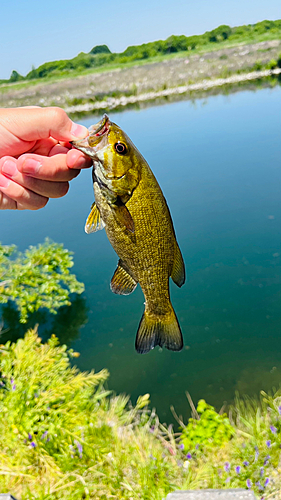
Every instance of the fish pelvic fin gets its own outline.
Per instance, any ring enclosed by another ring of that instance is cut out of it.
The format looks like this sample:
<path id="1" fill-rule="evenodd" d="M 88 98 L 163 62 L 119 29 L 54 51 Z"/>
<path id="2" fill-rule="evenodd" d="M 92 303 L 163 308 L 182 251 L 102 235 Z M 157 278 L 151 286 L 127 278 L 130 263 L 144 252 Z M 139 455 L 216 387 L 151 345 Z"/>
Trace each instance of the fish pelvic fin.
<path id="1" fill-rule="evenodd" d="M 85 231 L 87 234 L 95 232 L 99 230 L 102 230 L 105 226 L 105 224 L 102 219 L 100 213 L 99 209 L 97 207 L 95 201 L 92 205 L 90 213 L 86 221 L 85 227 Z"/>
<path id="2" fill-rule="evenodd" d="M 137 281 L 133 278 L 127 269 L 124 265 L 121 260 L 119 260 L 117 268 L 115 271 L 110 284 L 111 291 L 116 294 L 123 295 L 128 295 L 134 291 L 137 285 Z"/>
<path id="3" fill-rule="evenodd" d="M 183 340 L 181 330 L 176 315 L 171 305 L 169 313 L 163 316 L 152 315 L 145 311 L 140 322 L 135 343 L 136 352 L 143 354 L 148 352 L 158 345 L 173 351 L 180 351 L 183 347 Z"/>
<path id="4" fill-rule="evenodd" d="M 185 283 L 185 267 L 182 255 L 178 245 L 176 241 L 175 250 L 175 252 L 173 266 L 171 276 L 172 279 L 177 286 L 180 287 Z"/>

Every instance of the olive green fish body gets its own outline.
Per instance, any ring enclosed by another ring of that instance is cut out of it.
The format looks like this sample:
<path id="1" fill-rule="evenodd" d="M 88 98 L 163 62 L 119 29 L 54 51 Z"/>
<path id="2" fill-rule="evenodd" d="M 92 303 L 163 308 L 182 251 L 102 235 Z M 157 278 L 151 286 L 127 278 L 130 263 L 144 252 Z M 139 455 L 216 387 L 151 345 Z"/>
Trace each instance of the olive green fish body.
<path id="1" fill-rule="evenodd" d="M 126 144 L 132 160 L 125 169 L 118 170 L 118 166 L 114 165 L 114 161 L 121 161 L 117 154 L 117 160 L 111 148 L 105 148 L 99 156 L 100 163 L 94 160 L 93 178 L 94 182 L 95 204 L 88 219 L 90 227 L 100 225 L 97 229 L 105 228 L 109 241 L 120 259 L 116 270 L 111 281 L 111 288 L 113 292 L 121 294 L 131 293 L 139 282 L 145 297 L 145 311 L 141 320 L 136 340 L 136 348 L 138 352 L 147 352 L 157 345 L 164 346 L 172 350 L 180 350 L 183 344 L 180 328 L 170 300 L 169 281 L 170 275 L 179 287 L 184 283 L 184 265 L 176 239 L 172 221 L 166 201 L 160 188 L 149 166 L 126 135 L 122 132 L 122 144 Z M 101 218 L 98 222 L 93 222 L 93 217 Z M 111 124 L 112 128 L 120 129 L 115 124 Z M 104 165 L 112 165 L 106 171 Z"/>

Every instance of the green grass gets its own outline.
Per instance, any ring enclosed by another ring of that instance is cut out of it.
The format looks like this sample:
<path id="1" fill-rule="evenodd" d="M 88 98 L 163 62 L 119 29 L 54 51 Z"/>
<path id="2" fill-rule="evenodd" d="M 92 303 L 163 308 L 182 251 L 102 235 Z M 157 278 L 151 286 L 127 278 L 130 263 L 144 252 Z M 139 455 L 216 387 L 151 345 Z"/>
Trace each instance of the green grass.
<path id="1" fill-rule="evenodd" d="M 193 407 L 193 417 L 186 427 L 183 422 L 179 422 L 179 430 L 164 426 L 160 423 L 155 412 L 148 409 L 149 395 L 139 397 L 136 406 L 132 407 L 127 396 L 112 394 L 104 388 L 108 375 L 107 371 L 84 373 L 72 366 L 71 360 L 78 355 L 59 344 L 54 336 L 44 345 L 35 331 L 29 331 L 24 338 L 14 343 L 0 346 L 0 410 L 1 414 L 0 439 L 0 492 L 10 492 L 22 500 L 31 499 L 50 500 L 61 499 L 126 499 L 161 500 L 174 489 L 229 488 L 251 486 L 258 498 L 269 498 L 281 489 L 280 447 L 281 443 L 281 397 L 279 391 L 272 396 L 262 395 L 261 402 L 239 397 L 228 415 L 218 415 L 213 408 L 200 401 L 197 410 Z M 211 439 L 209 430 L 215 427 L 217 436 L 224 436 L 222 440 Z"/>

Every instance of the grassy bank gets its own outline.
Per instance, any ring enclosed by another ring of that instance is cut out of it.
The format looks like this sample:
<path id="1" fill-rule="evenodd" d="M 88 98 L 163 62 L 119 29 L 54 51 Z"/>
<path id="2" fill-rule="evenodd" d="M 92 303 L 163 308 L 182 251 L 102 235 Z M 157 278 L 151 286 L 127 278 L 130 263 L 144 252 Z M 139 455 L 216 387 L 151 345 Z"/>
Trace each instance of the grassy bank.
<path id="1" fill-rule="evenodd" d="M 251 73 L 251 79 L 257 71 L 257 78 L 263 78 L 261 72 L 279 71 L 280 67 L 281 40 L 273 40 L 253 44 L 224 48 L 202 53 L 194 51 L 190 54 L 182 52 L 169 55 L 165 58 L 152 62 L 139 61 L 123 64 L 122 69 L 118 67 L 96 69 L 73 76 L 64 77 L 60 76 L 14 83 L 0 87 L 0 107 L 33 105 L 48 106 L 59 106 L 71 113 L 122 109 L 126 106 L 142 105 L 141 103 L 151 103 L 158 99 L 170 99 L 180 94 L 183 98 L 194 97 L 205 93 L 211 94 L 214 88 L 218 89 L 226 85 L 230 88 L 250 79 L 247 74 Z"/>
<path id="2" fill-rule="evenodd" d="M 0 365 L 1 369 L 0 398 L 1 423 L 0 432 L 0 492 L 9 492 L 22 499 L 77 499 L 86 498 L 105 499 L 112 498 L 160 500 L 169 492 L 177 489 L 249 487 L 254 490 L 258 498 L 280 498 L 281 478 L 280 450 L 281 438 L 281 397 L 279 393 L 271 397 L 264 394 L 260 404 L 247 399 L 239 399 L 228 415 L 220 415 L 203 401 L 199 402 L 197 409 L 193 408 L 193 417 L 187 425 L 180 421 L 178 430 L 160 423 L 155 412 L 147 409 L 149 395 L 140 396 L 135 407 L 131 406 L 126 395 L 116 396 L 103 388 L 109 375 L 106 370 L 96 373 L 82 373 L 71 365 L 71 361 L 77 354 L 58 344 L 54 336 L 44 345 L 33 330 L 15 343 L 0 346 Z"/>

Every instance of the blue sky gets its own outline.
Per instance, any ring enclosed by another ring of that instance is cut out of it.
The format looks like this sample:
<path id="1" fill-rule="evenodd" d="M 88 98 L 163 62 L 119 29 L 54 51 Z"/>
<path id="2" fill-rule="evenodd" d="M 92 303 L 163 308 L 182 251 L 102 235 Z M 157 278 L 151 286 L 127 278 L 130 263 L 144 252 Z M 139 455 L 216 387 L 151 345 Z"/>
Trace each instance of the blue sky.
<path id="1" fill-rule="evenodd" d="M 281 19 L 281 0 L 143 0 L 139 1 L 129 0 L 114 0 L 99 1 L 93 0 L 73 1 L 50 0 L 43 2 L 32 0 L 7 0 L 1 6 L 0 39 L 1 43 L 0 66 L 0 78 L 9 78 L 13 69 L 24 75 L 34 66 L 36 67 L 47 61 L 75 57 L 80 51 L 89 52 L 93 46 L 106 43 L 113 52 L 122 52 L 127 46 L 165 38 L 172 34 L 199 34 L 223 24 L 236 25 L 253 23 L 266 19 Z"/>

